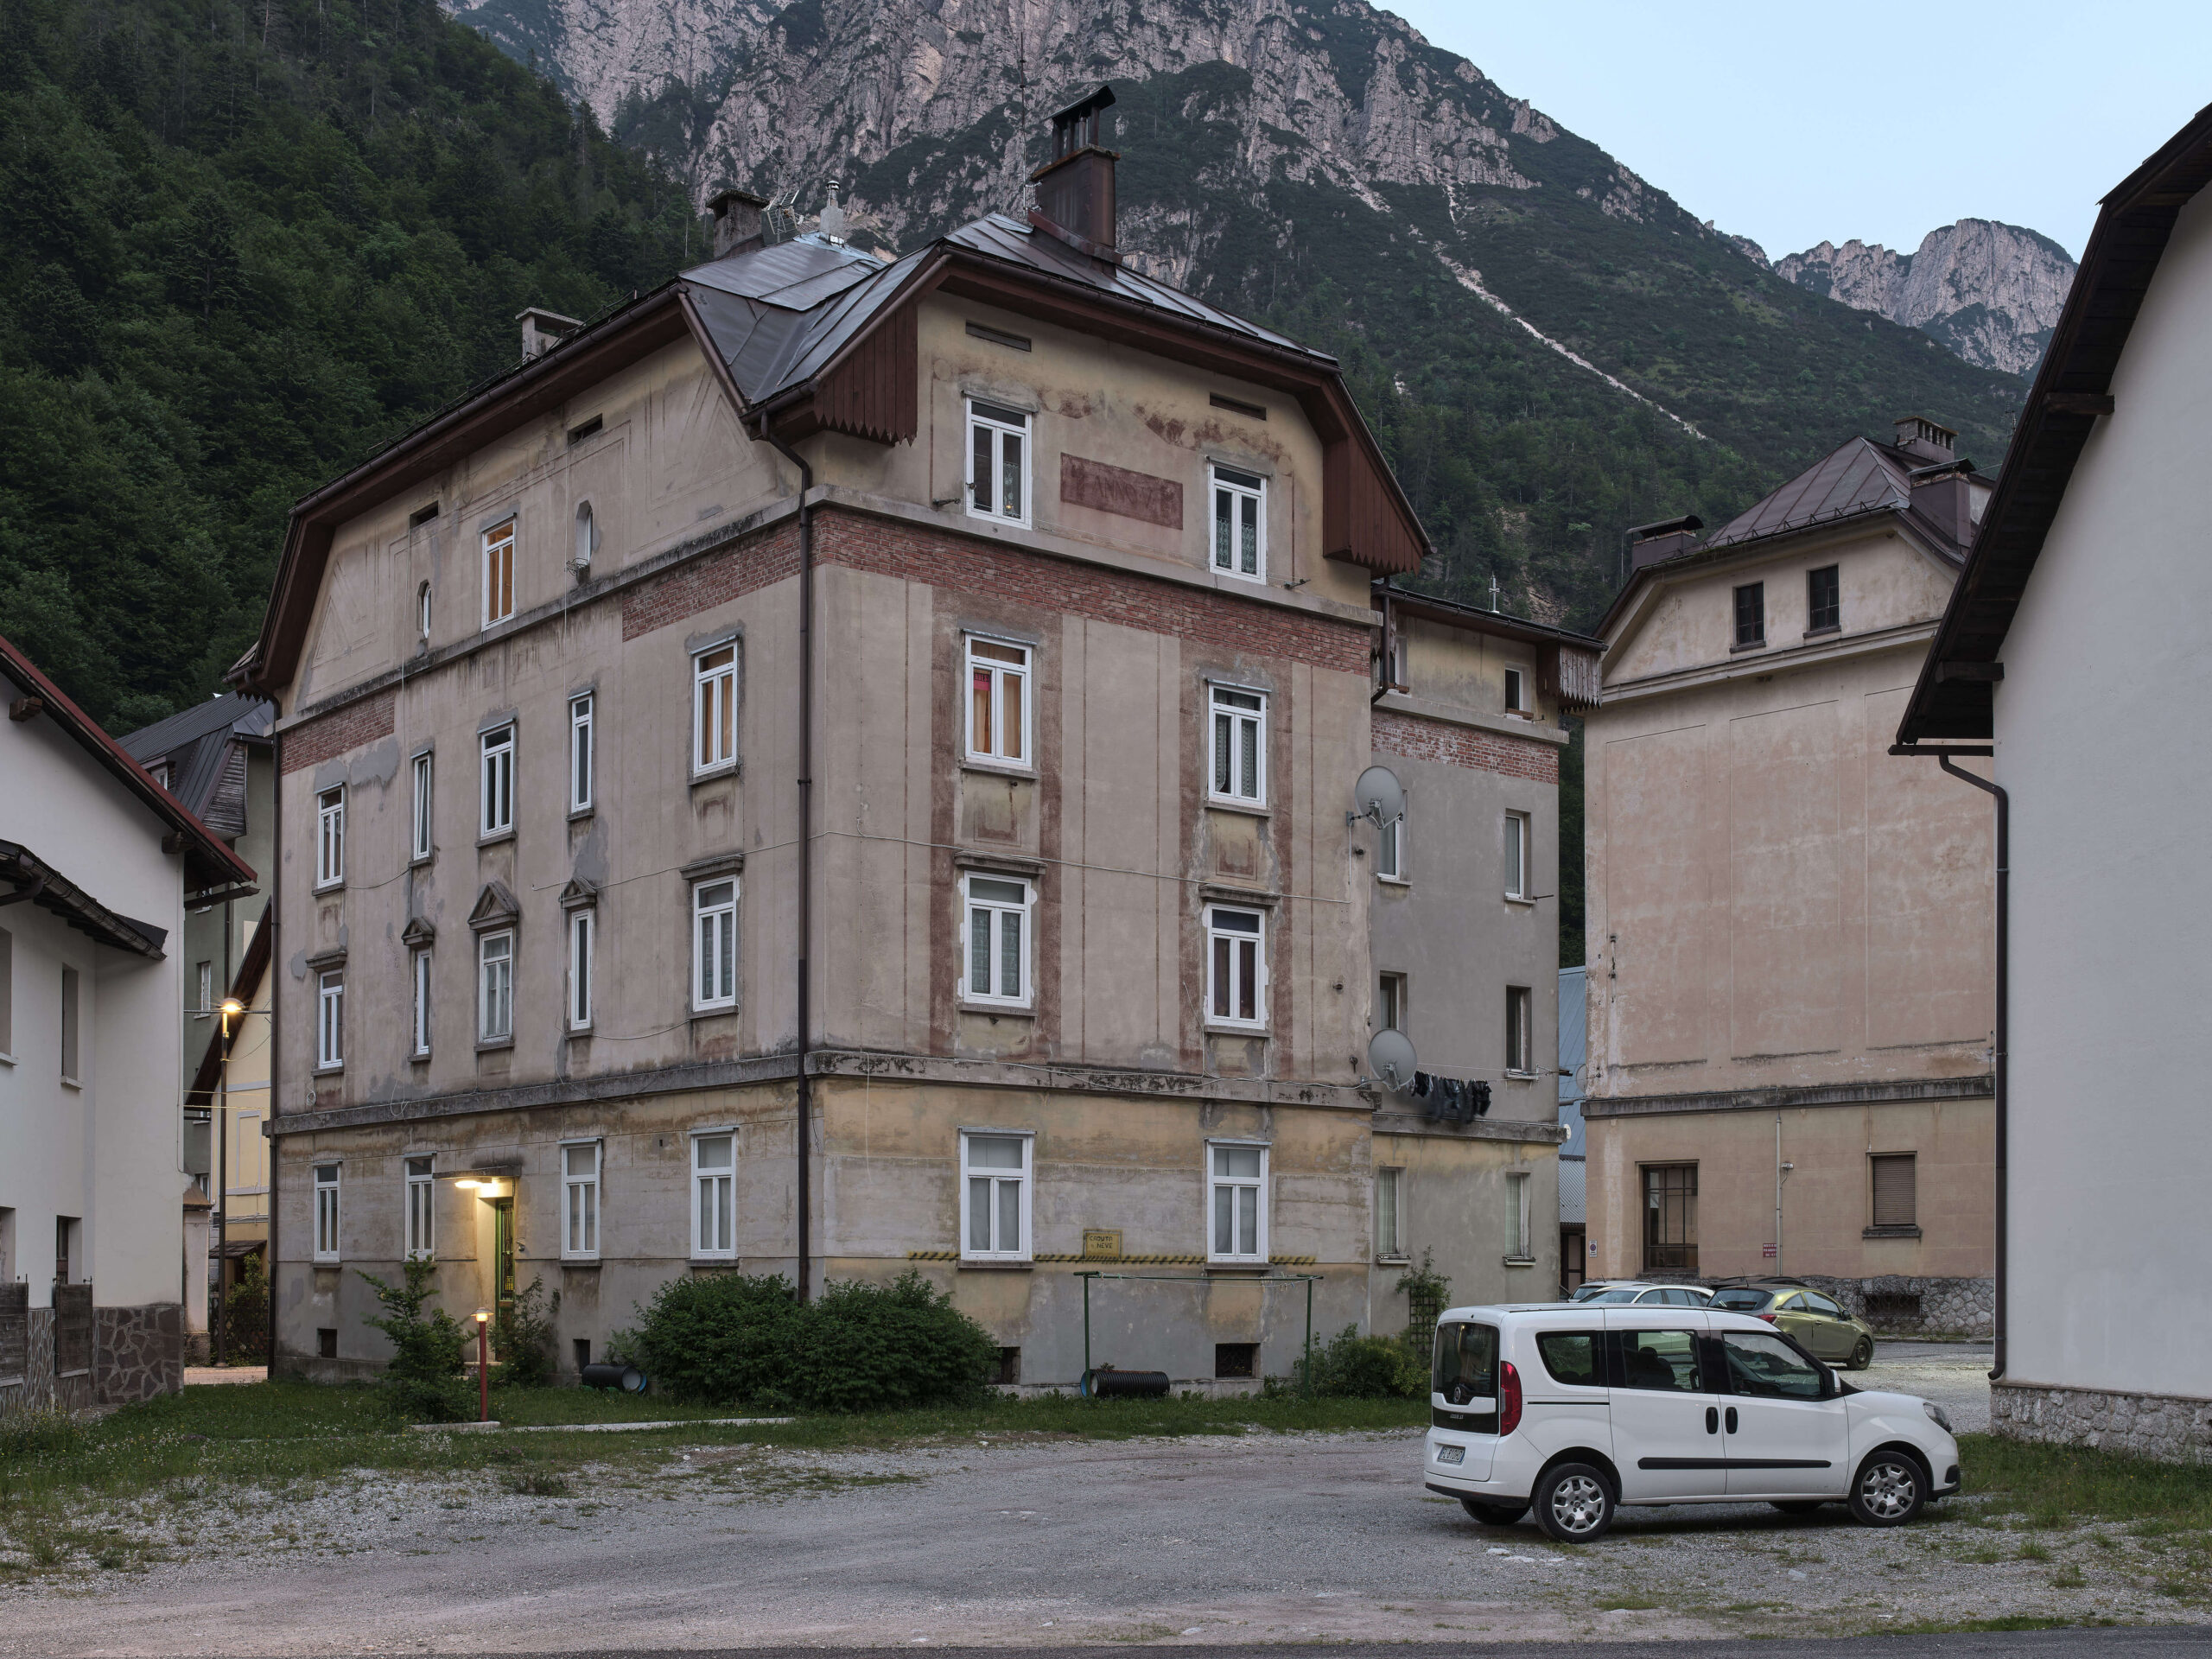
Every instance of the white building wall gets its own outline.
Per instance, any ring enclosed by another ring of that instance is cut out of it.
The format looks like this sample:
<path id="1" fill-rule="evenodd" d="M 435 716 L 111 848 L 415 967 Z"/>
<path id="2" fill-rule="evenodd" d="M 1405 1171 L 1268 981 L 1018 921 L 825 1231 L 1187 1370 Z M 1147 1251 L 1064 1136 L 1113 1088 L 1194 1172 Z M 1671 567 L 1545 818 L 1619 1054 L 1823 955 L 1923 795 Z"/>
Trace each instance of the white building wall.
<path id="1" fill-rule="evenodd" d="M 2207 1118 L 2204 985 L 2195 968 L 2212 900 L 2212 533 L 2208 533 L 2205 448 L 2212 429 L 2212 194 L 2183 210 L 2114 377 L 2115 414 L 2100 421 L 2074 474 L 2001 653 L 2006 673 L 1995 695 L 1996 776 L 2012 796 L 2010 1376 L 2013 1382 L 2202 1397 L 2212 1392 L 2212 1329 L 2201 1319 L 2145 1317 L 2145 1310 L 2196 1306 L 2212 1230 L 2204 1195 L 2212 1128 Z"/>

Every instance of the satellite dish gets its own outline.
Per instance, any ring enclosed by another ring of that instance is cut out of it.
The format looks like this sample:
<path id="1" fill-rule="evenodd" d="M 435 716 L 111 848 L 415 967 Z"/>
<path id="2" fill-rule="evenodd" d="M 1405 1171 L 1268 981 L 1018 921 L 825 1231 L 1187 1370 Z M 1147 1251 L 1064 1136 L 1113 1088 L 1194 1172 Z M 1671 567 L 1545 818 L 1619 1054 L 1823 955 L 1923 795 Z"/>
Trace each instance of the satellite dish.
<path id="1" fill-rule="evenodd" d="M 1371 1077 L 1383 1081 L 1394 1090 L 1402 1090 L 1411 1085 L 1416 1068 L 1415 1047 L 1402 1032 L 1389 1027 L 1376 1033 L 1368 1047 L 1368 1070 Z"/>
<path id="2" fill-rule="evenodd" d="M 1354 786 L 1358 817 L 1365 817 L 1384 828 L 1403 817 L 1405 807 L 1404 790 L 1393 772 L 1386 766 L 1372 766 L 1362 772 Z"/>

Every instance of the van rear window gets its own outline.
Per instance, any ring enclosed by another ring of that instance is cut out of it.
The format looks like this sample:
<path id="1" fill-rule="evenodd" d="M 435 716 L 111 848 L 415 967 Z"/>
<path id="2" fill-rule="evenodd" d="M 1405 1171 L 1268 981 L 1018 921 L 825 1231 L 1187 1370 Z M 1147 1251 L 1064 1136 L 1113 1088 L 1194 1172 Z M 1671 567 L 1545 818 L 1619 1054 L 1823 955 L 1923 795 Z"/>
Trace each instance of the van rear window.
<path id="1" fill-rule="evenodd" d="M 1453 1407 L 1495 1397 L 1498 1335 L 1496 1327 L 1473 1323 L 1445 1323 L 1436 1328 L 1433 1389 Z"/>
<path id="2" fill-rule="evenodd" d="M 1580 1386 L 1601 1386 L 1600 1333 L 1589 1332 L 1542 1333 L 1537 1338 L 1537 1346 L 1545 1368 L 1554 1380 L 1560 1383 Z"/>
<path id="3" fill-rule="evenodd" d="M 1773 1299 L 1773 1292 L 1745 1287 L 1718 1289 L 1712 1297 L 1711 1306 L 1721 1310 L 1754 1313 L 1764 1309 Z"/>

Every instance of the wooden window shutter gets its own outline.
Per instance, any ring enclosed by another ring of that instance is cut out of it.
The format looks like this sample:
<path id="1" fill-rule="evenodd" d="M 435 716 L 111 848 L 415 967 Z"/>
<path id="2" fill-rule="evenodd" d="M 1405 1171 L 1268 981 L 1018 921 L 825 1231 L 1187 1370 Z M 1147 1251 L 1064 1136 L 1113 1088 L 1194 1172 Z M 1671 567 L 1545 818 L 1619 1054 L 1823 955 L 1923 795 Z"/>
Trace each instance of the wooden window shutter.
<path id="1" fill-rule="evenodd" d="M 1872 1158 L 1873 1224 L 1876 1227 L 1910 1226 L 1916 1224 L 1916 1156 L 1912 1154 L 1877 1155 Z"/>

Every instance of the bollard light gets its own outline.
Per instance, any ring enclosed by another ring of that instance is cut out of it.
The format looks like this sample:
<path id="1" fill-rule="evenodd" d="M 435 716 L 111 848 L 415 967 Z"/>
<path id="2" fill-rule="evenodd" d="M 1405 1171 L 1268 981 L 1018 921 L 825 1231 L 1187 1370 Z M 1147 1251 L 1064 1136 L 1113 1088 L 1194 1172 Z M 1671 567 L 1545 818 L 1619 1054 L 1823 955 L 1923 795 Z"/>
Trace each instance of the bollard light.
<path id="1" fill-rule="evenodd" d="M 491 1309 L 480 1306 L 474 1316 L 479 1336 L 480 1422 L 489 1421 L 488 1410 L 488 1325 L 492 1317 Z"/>

